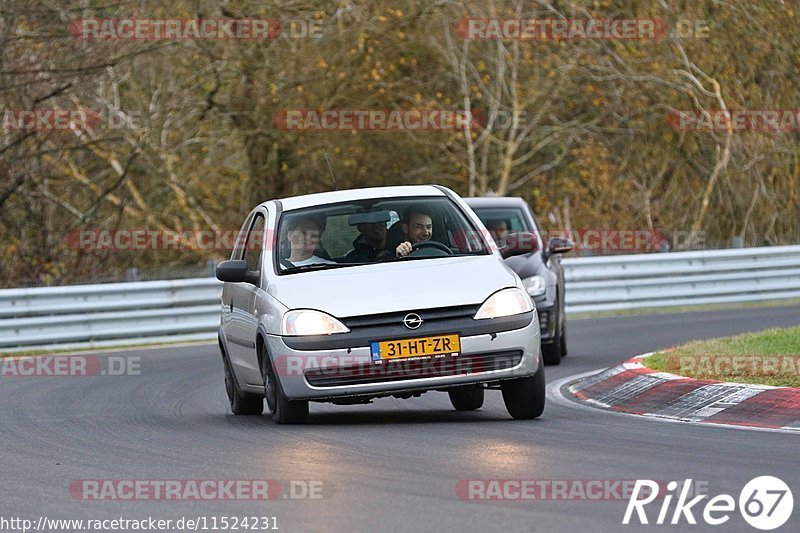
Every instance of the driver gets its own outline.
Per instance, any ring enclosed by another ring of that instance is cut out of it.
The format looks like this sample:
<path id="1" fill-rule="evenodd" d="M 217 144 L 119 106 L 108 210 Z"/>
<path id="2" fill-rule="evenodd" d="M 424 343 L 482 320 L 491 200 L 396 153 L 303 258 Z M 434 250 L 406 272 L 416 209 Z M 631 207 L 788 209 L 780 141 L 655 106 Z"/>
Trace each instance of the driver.
<path id="1" fill-rule="evenodd" d="M 433 234 L 432 213 L 424 208 L 412 206 L 406 209 L 404 213 L 401 226 L 406 240 L 398 245 L 395 252 L 397 257 L 405 257 L 412 253 L 413 245 L 419 242 L 431 240 Z"/>
<path id="2" fill-rule="evenodd" d="M 498 247 L 503 247 L 506 243 L 506 238 L 509 232 L 509 229 L 507 221 L 502 219 L 495 219 L 487 221 L 486 226 Z"/>

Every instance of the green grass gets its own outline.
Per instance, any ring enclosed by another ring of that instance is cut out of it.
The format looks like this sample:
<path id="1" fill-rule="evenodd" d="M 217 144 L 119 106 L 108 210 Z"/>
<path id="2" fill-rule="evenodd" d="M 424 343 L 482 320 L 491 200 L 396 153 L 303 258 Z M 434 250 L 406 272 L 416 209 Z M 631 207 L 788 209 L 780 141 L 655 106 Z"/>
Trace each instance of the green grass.
<path id="1" fill-rule="evenodd" d="M 644 365 L 654 370 L 668 372 L 692 378 L 780 386 L 800 387 L 800 326 L 790 328 L 772 328 L 759 332 L 700 341 L 693 341 L 670 350 L 659 352 L 650 357 L 644 359 Z"/>

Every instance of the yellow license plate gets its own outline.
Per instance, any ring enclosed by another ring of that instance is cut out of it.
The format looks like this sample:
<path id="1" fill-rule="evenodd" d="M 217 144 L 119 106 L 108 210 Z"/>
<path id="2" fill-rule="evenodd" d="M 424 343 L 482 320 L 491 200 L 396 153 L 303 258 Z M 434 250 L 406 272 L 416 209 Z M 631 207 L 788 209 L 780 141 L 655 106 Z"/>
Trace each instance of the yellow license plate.
<path id="1" fill-rule="evenodd" d="M 460 338 L 458 334 L 450 334 L 430 337 L 375 342 L 371 342 L 371 353 L 373 361 L 380 362 L 384 360 L 401 359 L 446 355 L 457 356 L 460 352 Z"/>

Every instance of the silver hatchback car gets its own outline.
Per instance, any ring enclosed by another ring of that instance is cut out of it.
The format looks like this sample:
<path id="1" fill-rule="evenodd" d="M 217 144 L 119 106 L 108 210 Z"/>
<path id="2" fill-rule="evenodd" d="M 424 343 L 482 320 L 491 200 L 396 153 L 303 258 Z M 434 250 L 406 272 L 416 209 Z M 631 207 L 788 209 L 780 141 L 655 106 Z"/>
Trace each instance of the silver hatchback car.
<path id="1" fill-rule="evenodd" d="M 537 242 L 528 234 L 509 235 L 507 247 L 499 250 L 475 214 L 456 193 L 444 187 L 433 185 L 386 187 L 338 191 L 267 201 L 253 209 L 244 223 L 230 260 L 218 264 L 216 277 L 224 282 L 219 340 L 231 410 L 238 415 L 261 415 L 265 401 L 276 423 L 300 423 L 308 416 L 309 400 L 339 404 L 369 403 L 374 398 L 388 396 L 410 398 L 431 390 L 446 391 L 456 410 L 473 410 L 482 407 L 485 389 L 500 389 L 508 412 L 515 419 L 537 418 L 545 405 L 545 382 L 540 347 L 540 329 L 535 306 L 518 276 L 502 262 L 504 257 L 530 252 Z"/>

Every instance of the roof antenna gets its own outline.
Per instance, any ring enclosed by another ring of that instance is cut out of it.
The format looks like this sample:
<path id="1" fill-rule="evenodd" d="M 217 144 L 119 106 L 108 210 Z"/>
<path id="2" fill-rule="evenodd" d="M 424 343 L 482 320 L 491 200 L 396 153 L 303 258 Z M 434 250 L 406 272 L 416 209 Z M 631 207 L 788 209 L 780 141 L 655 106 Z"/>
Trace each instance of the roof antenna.
<path id="1" fill-rule="evenodd" d="M 336 180 L 327 152 L 326 148 L 323 148 L 323 152 L 325 160 L 327 164 L 328 169 L 333 182 L 333 186 L 334 190 L 338 190 L 338 188 Z"/>

